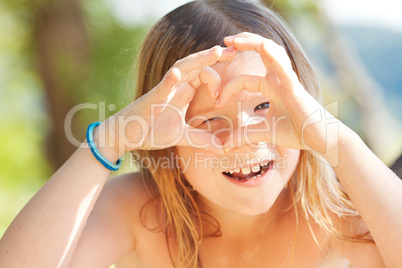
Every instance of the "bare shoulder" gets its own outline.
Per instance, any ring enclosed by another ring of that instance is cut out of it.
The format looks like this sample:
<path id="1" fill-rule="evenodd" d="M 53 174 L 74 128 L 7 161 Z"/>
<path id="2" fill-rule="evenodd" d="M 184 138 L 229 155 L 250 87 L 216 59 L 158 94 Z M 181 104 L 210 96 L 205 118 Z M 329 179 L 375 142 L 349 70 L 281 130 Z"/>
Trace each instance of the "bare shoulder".
<path id="1" fill-rule="evenodd" d="M 112 214 L 115 219 L 119 219 L 120 223 L 131 229 L 134 238 L 138 230 L 142 229 L 141 216 L 141 210 L 155 198 L 155 191 L 151 183 L 142 177 L 141 173 L 129 173 L 114 177 L 107 182 L 101 194 L 94 210 L 95 213 L 105 213 L 108 215 L 102 218 L 110 217 Z"/>
<path id="2" fill-rule="evenodd" d="M 331 246 L 334 251 L 348 259 L 355 268 L 366 267 L 370 268 L 371 267 L 375 268 L 380 267 L 385 267 L 380 254 L 377 247 L 375 243 L 368 240 L 372 240 L 371 234 L 370 234 L 368 229 L 361 217 L 353 217 L 341 218 L 335 217 L 335 223 L 344 235 L 352 237 L 361 237 L 368 241 L 357 242 L 339 238 L 335 237 L 331 237 Z"/>
<path id="3" fill-rule="evenodd" d="M 151 200 L 155 194 L 152 184 L 142 177 L 141 173 L 128 173 L 121 175 L 117 176 L 109 180 L 106 184 L 98 201 L 100 205 L 104 202 L 106 202 L 102 205 L 108 206 L 109 203 L 114 206 L 118 205 L 117 209 L 128 210 L 136 210 L 140 209 L 143 205 Z"/>
<path id="4" fill-rule="evenodd" d="M 144 205 L 152 201 L 152 187 L 148 187 L 147 183 L 142 177 L 140 173 L 131 173 L 117 176 L 109 180 L 105 185 L 88 219 L 75 251 L 74 256 L 73 267 L 104 267 L 109 265 L 129 254 L 135 251 L 137 237 L 142 231 L 140 216 L 141 210 Z"/>

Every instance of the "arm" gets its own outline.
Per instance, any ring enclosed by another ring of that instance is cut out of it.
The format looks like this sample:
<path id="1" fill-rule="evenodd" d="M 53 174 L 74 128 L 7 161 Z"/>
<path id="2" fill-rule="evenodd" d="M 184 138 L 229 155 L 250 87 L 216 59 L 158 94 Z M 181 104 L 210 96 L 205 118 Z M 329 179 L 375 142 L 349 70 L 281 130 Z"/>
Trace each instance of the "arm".
<path id="1" fill-rule="evenodd" d="M 333 119 L 331 123 L 337 122 L 340 128 L 334 128 L 335 124 L 327 124 L 322 118 L 327 112 L 303 87 L 294 71 L 285 49 L 272 41 L 251 33 L 242 33 L 237 35 L 225 38 L 225 45 L 235 47 L 240 51 L 253 50 L 259 54 L 267 69 L 266 75 L 242 75 L 229 82 L 221 91 L 219 107 L 228 101 L 230 95 L 245 90 L 252 92 L 260 92 L 270 99 L 271 105 L 266 117 L 269 126 L 275 125 L 275 118 L 283 117 L 285 122 L 276 126 L 276 132 L 267 129 L 264 122 L 246 127 L 262 130 L 258 132 L 247 132 L 246 128 L 234 136 L 233 140 L 238 141 L 237 135 L 242 135 L 239 141 L 244 142 L 244 136 L 250 142 L 268 141 L 284 147 L 296 148 L 320 153 L 333 167 L 341 183 L 359 212 L 373 237 L 383 262 L 389 267 L 396 267 L 402 263 L 402 219 L 402 181 L 376 157 L 355 133 L 340 122 Z M 378 254 L 372 254 L 372 248 L 355 246 L 366 253 L 365 258 L 377 263 Z"/>
<path id="2" fill-rule="evenodd" d="M 87 263 L 85 251 L 98 256 L 103 254 L 100 263 L 96 263 L 97 267 L 109 264 L 133 247 L 133 241 L 126 236 L 130 221 L 124 217 L 124 211 L 115 218 L 120 221 L 117 226 L 110 220 L 117 205 L 102 201 L 105 210 L 98 209 L 89 217 L 110 173 L 94 157 L 89 148 L 79 148 L 67 162 L 58 170 L 17 216 L 0 241 L 0 267 L 66 267 Z M 182 120 L 197 87 L 206 83 L 211 95 L 215 97 L 220 81 L 219 75 L 209 67 L 218 61 L 232 60 L 236 54 L 236 50 L 217 46 L 211 49 L 192 54 L 176 62 L 158 85 L 148 93 L 111 117 L 95 129 L 94 141 L 103 141 L 104 146 L 98 146 L 99 152 L 111 162 L 116 162 L 125 151 L 137 149 L 157 149 L 151 142 L 155 142 L 159 149 L 174 146 L 187 145 L 192 142 L 199 144 L 209 143 L 213 137 L 210 133 L 196 129 L 192 131 L 192 141 L 187 140 L 183 132 L 192 130 Z M 164 108 L 168 105 L 174 106 L 176 113 Z M 110 230 L 119 225 L 119 229 L 111 235 Z M 105 199 L 113 198 L 113 194 L 106 194 Z M 86 223 L 93 228 L 87 228 L 82 235 Z M 152 105 L 158 105 L 156 110 L 152 110 Z M 150 137 L 153 133 L 156 141 Z M 218 150 L 212 146 L 210 150 Z"/>
<path id="3" fill-rule="evenodd" d="M 79 148 L 73 155 L 51 178 L 23 209 L 14 220 L 2 238 L 0 244 L 0 267 L 65 267 L 69 261 L 92 208 L 103 187 L 110 172 L 101 165 L 93 156 L 88 148 Z M 118 160 L 118 155 L 111 150 L 99 148 L 100 152 L 106 156 L 110 161 Z"/>
<path id="4" fill-rule="evenodd" d="M 402 246 L 400 242 L 402 239 L 402 181 L 383 163 L 374 154 L 353 131 L 340 123 L 338 152 L 332 152 L 325 156 L 334 169 L 342 185 L 359 212 L 373 237 L 384 262 L 387 267 L 398 267 L 402 262 Z"/>
<path id="5" fill-rule="evenodd" d="M 136 252 L 137 248 L 137 238 L 139 234 L 144 228 L 140 220 L 140 213 L 145 204 L 152 200 L 149 190 L 150 188 L 146 186 L 140 173 L 128 173 L 114 178 L 107 182 L 98 199 L 95 204 L 94 208 L 89 217 L 78 243 L 71 261 L 71 267 L 108 267 L 128 254 Z"/>

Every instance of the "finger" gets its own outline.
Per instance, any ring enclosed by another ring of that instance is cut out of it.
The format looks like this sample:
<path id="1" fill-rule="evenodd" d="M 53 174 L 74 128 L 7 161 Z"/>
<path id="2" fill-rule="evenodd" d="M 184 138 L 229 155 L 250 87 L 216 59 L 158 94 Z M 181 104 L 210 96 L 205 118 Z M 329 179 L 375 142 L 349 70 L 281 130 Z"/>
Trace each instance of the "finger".
<path id="1" fill-rule="evenodd" d="M 279 46 L 273 41 L 256 34 L 245 32 L 232 36 L 228 36 L 224 38 L 224 42 L 228 47 L 232 46 L 241 51 L 253 50 L 259 54 L 263 54 L 263 47 L 262 45 L 264 42 L 269 43 L 273 46 Z"/>
<path id="2" fill-rule="evenodd" d="M 162 99 L 165 100 L 174 89 L 176 85 L 180 82 L 181 78 L 181 74 L 179 69 L 175 68 L 172 68 L 167 72 L 162 80 L 151 92 L 153 92 L 157 95 Z"/>
<path id="3" fill-rule="evenodd" d="M 200 70 L 197 70 L 191 73 L 197 74 L 197 76 L 194 80 L 189 82 L 186 80 L 177 84 L 177 82 L 180 76 L 180 72 L 177 68 L 173 68 L 166 76 L 161 83 L 157 87 L 155 91 L 160 97 L 163 102 L 168 103 L 177 107 L 184 107 L 188 105 L 194 97 L 195 91 L 201 84 L 206 84 L 208 91 L 212 98 L 216 98 L 219 93 L 218 89 L 219 89 L 221 83 L 221 79 L 216 71 L 209 67 L 205 67 Z M 165 109 L 161 109 L 159 112 L 163 111 Z"/>
<path id="4" fill-rule="evenodd" d="M 287 53 L 284 48 L 273 41 L 269 39 L 264 38 L 258 35 L 249 33 L 243 33 L 233 36 L 226 37 L 224 41 L 226 45 L 235 47 L 239 50 L 242 51 L 252 50 L 260 54 L 263 62 L 267 69 L 268 70 L 275 70 L 278 74 L 279 77 L 288 76 L 290 75 L 295 76 L 292 67 L 291 62 Z"/>
<path id="5" fill-rule="evenodd" d="M 234 47 L 223 48 L 219 46 L 216 46 L 210 49 L 202 51 L 188 56 L 176 62 L 170 70 L 166 74 L 162 80 L 155 89 L 155 93 L 159 95 L 163 99 L 167 97 L 174 89 L 177 84 L 187 78 L 187 75 L 191 72 L 193 72 L 188 80 L 190 80 L 198 76 L 202 68 L 206 67 L 215 63 L 218 61 L 226 61 L 230 60 L 234 58 L 237 52 L 237 51 Z M 211 93 L 213 90 L 211 88 Z"/>
<path id="6" fill-rule="evenodd" d="M 187 146 L 200 149 L 206 150 L 220 155 L 224 154 L 223 146 L 221 140 L 211 133 L 201 129 L 194 128 L 188 125 L 185 126 L 184 134 L 181 140 L 177 144 L 177 146 Z"/>
<path id="7" fill-rule="evenodd" d="M 223 47 L 222 50 L 222 54 L 218 61 L 229 61 L 233 59 L 236 55 L 237 54 L 237 50 L 236 48 L 232 46 L 233 47 Z"/>
<path id="8" fill-rule="evenodd" d="M 303 148 L 301 140 L 300 131 L 301 128 L 295 125 L 293 119 L 286 113 L 286 107 L 281 107 L 280 103 L 274 103 L 274 109 L 268 111 L 264 119 L 258 123 L 254 124 L 250 124 L 237 129 L 223 142 L 225 151 L 228 152 L 232 150 L 243 146 L 247 144 L 256 144 L 262 142 L 266 142 L 283 147 L 297 149 Z"/>
<path id="9" fill-rule="evenodd" d="M 205 84 L 209 93 L 212 98 L 216 99 L 218 95 L 221 82 L 221 78 L 217 72 L 210 67 L 205 67 L 200 70 L 196 70 L 192 72 L 190 76 L 197 75 L 193 80 L 188 82 L 189 77 L 184 81 L 178 84 L 176 87 L 174 96 L 169 101 L 173 104 L 178 105 L 176 106 L 182 107 L 188 104 L 192 99 L 194 97 L 195 91 L 198 88 L 203 84 Z"/>
<path id="10" fill-rule="evenodd" d="M 266 87 L 264 84 L 265 76 L 260 75 L 246 74 L 241 74 L 233 79 L 224 86 L 221 90 L 219 97 L 216 102 L 216 107 L 219 108 L 223 107 L 232 97 L 240 93 L 241 91 L 246 90 L 253 93 L 260 92 L 262 89 L 265 91 L 269 90 L 264 90 Z M 267 98 L 269 94 L 266 92 L 264 92 Z"/>
<path id="11" fill-rule="evenodd" d="M 239 128 L 238 130 L 233 132 L 231 136 L 223 143 L 224 151 L 227 153 L 235 149 L 243 146 L 249 144 L 257 144 L 260 142 L 271 142 L 275 139 L 272 139 L 270 123 L 266 119 L 260 123 L 249 125 Z"/>
<path id="12" fill-rule="evenodd" d="M 188 105 L 191 101 L 193 98 L 195 93 L 195 89 L 189 82 L 185 81 L 180 83 L 176 86 L 171 98 L 167 100 L 171 105 L 175 105 L 177 107 L 183 107 L 188 106 Z"/>
<path id="13" fill-rule="evenodd" d="M 250 33 L 245 32 L 232 36 L 228 36 L 224 38 L 224 43 L 229 47 L 234 47 L 240 51 L 254 50 L 255 51 L 261 55 L 263 51 L 261 50 L 262 46 L 261 46 L 264 40 L 268 40 L 258 35 Z"/>
<path id="14" fill-rule="evenodd" d="M 210 67 L 205 67 L 203 68 L 202 68 L 199 74 L 190 84 L 196 89 L 202 85 L 200 84 L 205 84 L 210 95 L 213 99 L 217 98 L 219 94 L 219 90 L 221 82 L 221 78 L 217 72 Z"/>
<path id="15" fill-rule="evenodd" d="M 177 61 L 173 66 L 174 68 L 178 68 L 181 72 L 186 73 L 208 66 L 212 65 L 219 61 L 226 61 L 230 60 L 234 58 L 237 52 L 236 48 L 223 48 L 220 46 L 215 46 L 215 47 L 192 54 L 182 59 Z"/>

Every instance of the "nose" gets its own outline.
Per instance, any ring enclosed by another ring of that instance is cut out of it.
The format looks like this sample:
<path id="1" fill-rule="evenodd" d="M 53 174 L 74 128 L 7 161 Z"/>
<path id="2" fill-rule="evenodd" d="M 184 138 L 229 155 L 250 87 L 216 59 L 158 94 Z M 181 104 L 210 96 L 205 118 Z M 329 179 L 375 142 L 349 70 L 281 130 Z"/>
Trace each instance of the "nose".
<path id="1" fill-rule="evenodd" d="M 257 124 L 261 122 L 266 118 L 256 115 L 253 107 L 244 107 L 244 103 L 242 107 L 238 107 L 241 105 L 238 105 L 237 110 L 231 116 L 226 118 L 227 122 L 225 123 L 225 127 L 218 130 L 215 134 L 224 144 L 236 144 L 240 147 L 246 144 L 240 144 L 233 141 L 233 135 L 236 131 L 241 132 L 242 128 L 253 124 Z M 247 139 L 242 139 L 242 141 L 247 141 Z M 242 136 L 238 136 L 239 138 Z"/>
<path id="2" fill-rule="evenodd" d="M 257 124 L 261 122 L 265 119 L 263 116 L 260 116 L 255 114 L 253 109 L 250 111 L 242 111 L 240 112 L 237 120 L 238 124 L 237 123 L 237 128 L 240 128 L 255 124 Z"/>

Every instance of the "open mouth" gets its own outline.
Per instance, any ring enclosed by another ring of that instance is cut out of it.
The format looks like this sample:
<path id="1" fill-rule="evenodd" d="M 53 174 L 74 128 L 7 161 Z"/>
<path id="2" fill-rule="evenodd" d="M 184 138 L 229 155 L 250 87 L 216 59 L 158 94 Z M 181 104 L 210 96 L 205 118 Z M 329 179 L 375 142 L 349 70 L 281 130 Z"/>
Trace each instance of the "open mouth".
<path id="1" fill-rule="evenodd" d="M 233 170 L 229 170 L 221 173 L 224 175 L 237 180 L 240 181 L 245 181 L 253 179 L 255 179 L 261 176 L 270 169 L 273 163 L 273 161 L 267 161 L 251 167 L 249 167 L 237 168 Z"/>

